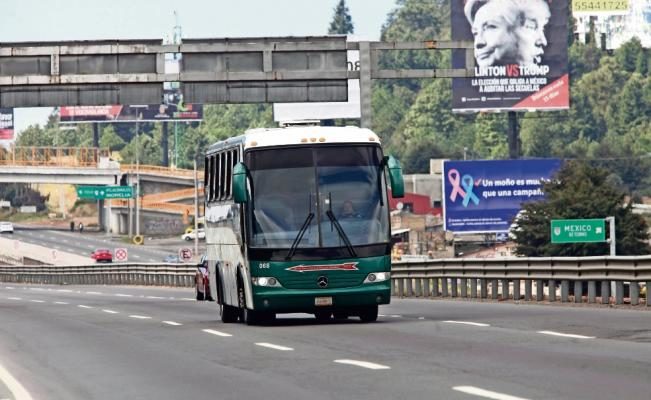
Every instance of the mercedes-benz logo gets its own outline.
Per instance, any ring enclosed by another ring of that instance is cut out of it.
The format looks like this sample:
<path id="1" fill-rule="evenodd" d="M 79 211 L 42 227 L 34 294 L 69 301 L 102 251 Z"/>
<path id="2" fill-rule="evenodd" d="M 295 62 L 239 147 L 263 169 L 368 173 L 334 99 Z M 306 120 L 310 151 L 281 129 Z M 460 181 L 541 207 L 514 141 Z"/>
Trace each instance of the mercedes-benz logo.
<path id="1" fill-rule="evenodd" d="M 317 285 L 321 288 L 326 288 L 328 285 L 328 278 L 325 276 L 319 276 L 317 279 Z"/>

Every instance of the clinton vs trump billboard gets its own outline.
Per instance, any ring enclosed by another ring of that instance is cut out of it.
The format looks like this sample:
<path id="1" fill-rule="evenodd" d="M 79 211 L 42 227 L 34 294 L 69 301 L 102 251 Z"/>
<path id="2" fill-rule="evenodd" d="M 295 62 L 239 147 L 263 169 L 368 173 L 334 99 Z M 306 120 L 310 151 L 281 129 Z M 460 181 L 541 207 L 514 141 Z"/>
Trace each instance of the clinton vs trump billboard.
<path id="1" fill-rule="evenodd" d="M 461 233 L 507 232 L 524 203 L 544 199 L 543 182 L 550 180 L 560 167 L 561 161 L 557 159 L 533 159 L 531 160 L 491 160 L 469 161 L 443 161 L 443 207 L 445 230 Z"/>
<path id="2" fill-rule="evenodd" d="M 568 0 L 451 0 L 452 40 L 473 41 L 474 77 L 453 79 L 453 111 L 550 110 L 565 109 L 569 107 L 569 88 L 567 46 L 568 30 Z M 453 68 L 463 68 L 465 64 L 465 51 L 455 50 L 453 54 Z"/>

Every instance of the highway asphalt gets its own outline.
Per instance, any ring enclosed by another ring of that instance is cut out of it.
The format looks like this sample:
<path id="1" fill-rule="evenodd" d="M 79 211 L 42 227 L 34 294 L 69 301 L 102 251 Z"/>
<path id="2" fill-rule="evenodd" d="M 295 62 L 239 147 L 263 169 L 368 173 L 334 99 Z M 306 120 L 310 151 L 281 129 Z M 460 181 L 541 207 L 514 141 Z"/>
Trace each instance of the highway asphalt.
<path id="1" fill-rule="evenodd" d="M 215 303 L 194 302 L 192 289 L 98 286 L 45 286 L 0 284 L 0 365 L 36 399 L 410 399 L 635 399 L 651 399 L 651 313 L 645 310 L 529 305 L 463 301 L 394 299 L 390 305 L 381 307 L 378 323 L 365 324 L 356 319 L 320 324 L 310 315 L 302 314 L 281 315 L 271 327 L 221 323 Z M 0 397 L 12 390 L 6 381 Z"/>
<path id="2" fill-rule="evenodd" d="M 113 252 L 115 248 L 128 248 L 128 261 L 135 262 L 162 262 L 166 255 L 177 254 L 180 247 L 187 247 L 194 250 L 194 241 L 187 242 L 178 237 L 159 239 L 145 238 L 145 245 L 137 245 L 125 242 L 122 238 L 109 236 L 102 232 L 87 231 L 83 233 L 32 227 L 16 225 L 14 235 L 4 235 L 4 237 L 39 245 L 52 249 L 63 252 L 89 257 L 89 263 L 94 262 L 90 257 L 90 253 L 99 248 L 110 248 Z M 205 249 L 205 242 L 201 241 L 199 248 L 201 254 Z"/>

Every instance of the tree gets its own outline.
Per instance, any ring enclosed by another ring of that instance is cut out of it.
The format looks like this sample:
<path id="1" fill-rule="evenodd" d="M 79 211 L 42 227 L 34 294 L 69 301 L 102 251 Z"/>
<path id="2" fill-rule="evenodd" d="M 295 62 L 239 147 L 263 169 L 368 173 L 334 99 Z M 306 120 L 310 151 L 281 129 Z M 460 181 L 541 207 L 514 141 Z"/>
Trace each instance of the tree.
<path id="1" fill-rule="evenodd" d="M 352 22 L 352 18 L 349 12 L 349 10 L 345 3 L 345 0 L 340 0 L 334 10 L 334 15 L 328 30 L 328 34 L 352 34 L 354 31 L 354 26 Z"/>
<path id="2" fill-rule="evenodd" d="M 101 148 L 109 148 L 110 151 L 118 151 L 124 148 L 126 144 L 124 140 L 119 136 L 116 133 L 112 125 L 108 125 L 102 129 L 99 143 Z"/>
<path id="3" fill-rule="evenodd" d="M 615 217 L 616 225 L 617 255 L 642 255 L 649 254 L 651 250 L 647 242 L 649 237 L 647 224 L 641 216 L 632 212 L 632 203 L 625 203 L 626 193 L 614 185 L 617 181 L 606 169 L 595 167 L 586 162 L 576 161 L 568 161 L 561 168 L 553 179 L 542 186 L 547 197 L 543 200 L 524 204 L 522 212 L 516 221 L 517 227 L 512 230 L 517 254 L 524 256 L 536 257 L 547 256 L 585 256 L 608 255 L 610 245 L 602 243 L 550 244 L 550 219 L 574 219 Z"/>

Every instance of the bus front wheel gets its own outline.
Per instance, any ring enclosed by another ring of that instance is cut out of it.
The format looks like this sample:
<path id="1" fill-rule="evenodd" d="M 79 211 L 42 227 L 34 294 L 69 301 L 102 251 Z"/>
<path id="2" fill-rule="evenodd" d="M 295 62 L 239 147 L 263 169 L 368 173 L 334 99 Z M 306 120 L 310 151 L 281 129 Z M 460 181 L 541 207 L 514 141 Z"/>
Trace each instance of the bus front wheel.
<path id="1" fill-rule="evenodd" d="M 377 320 L 378 314 L 378 307 L 379 306 L 375 305 L 374 306 L 370 306 L 366 307 L 362 310 L 361 311 L 359 315 L 361 321 L 364 322 L 374 322 Z"/>

